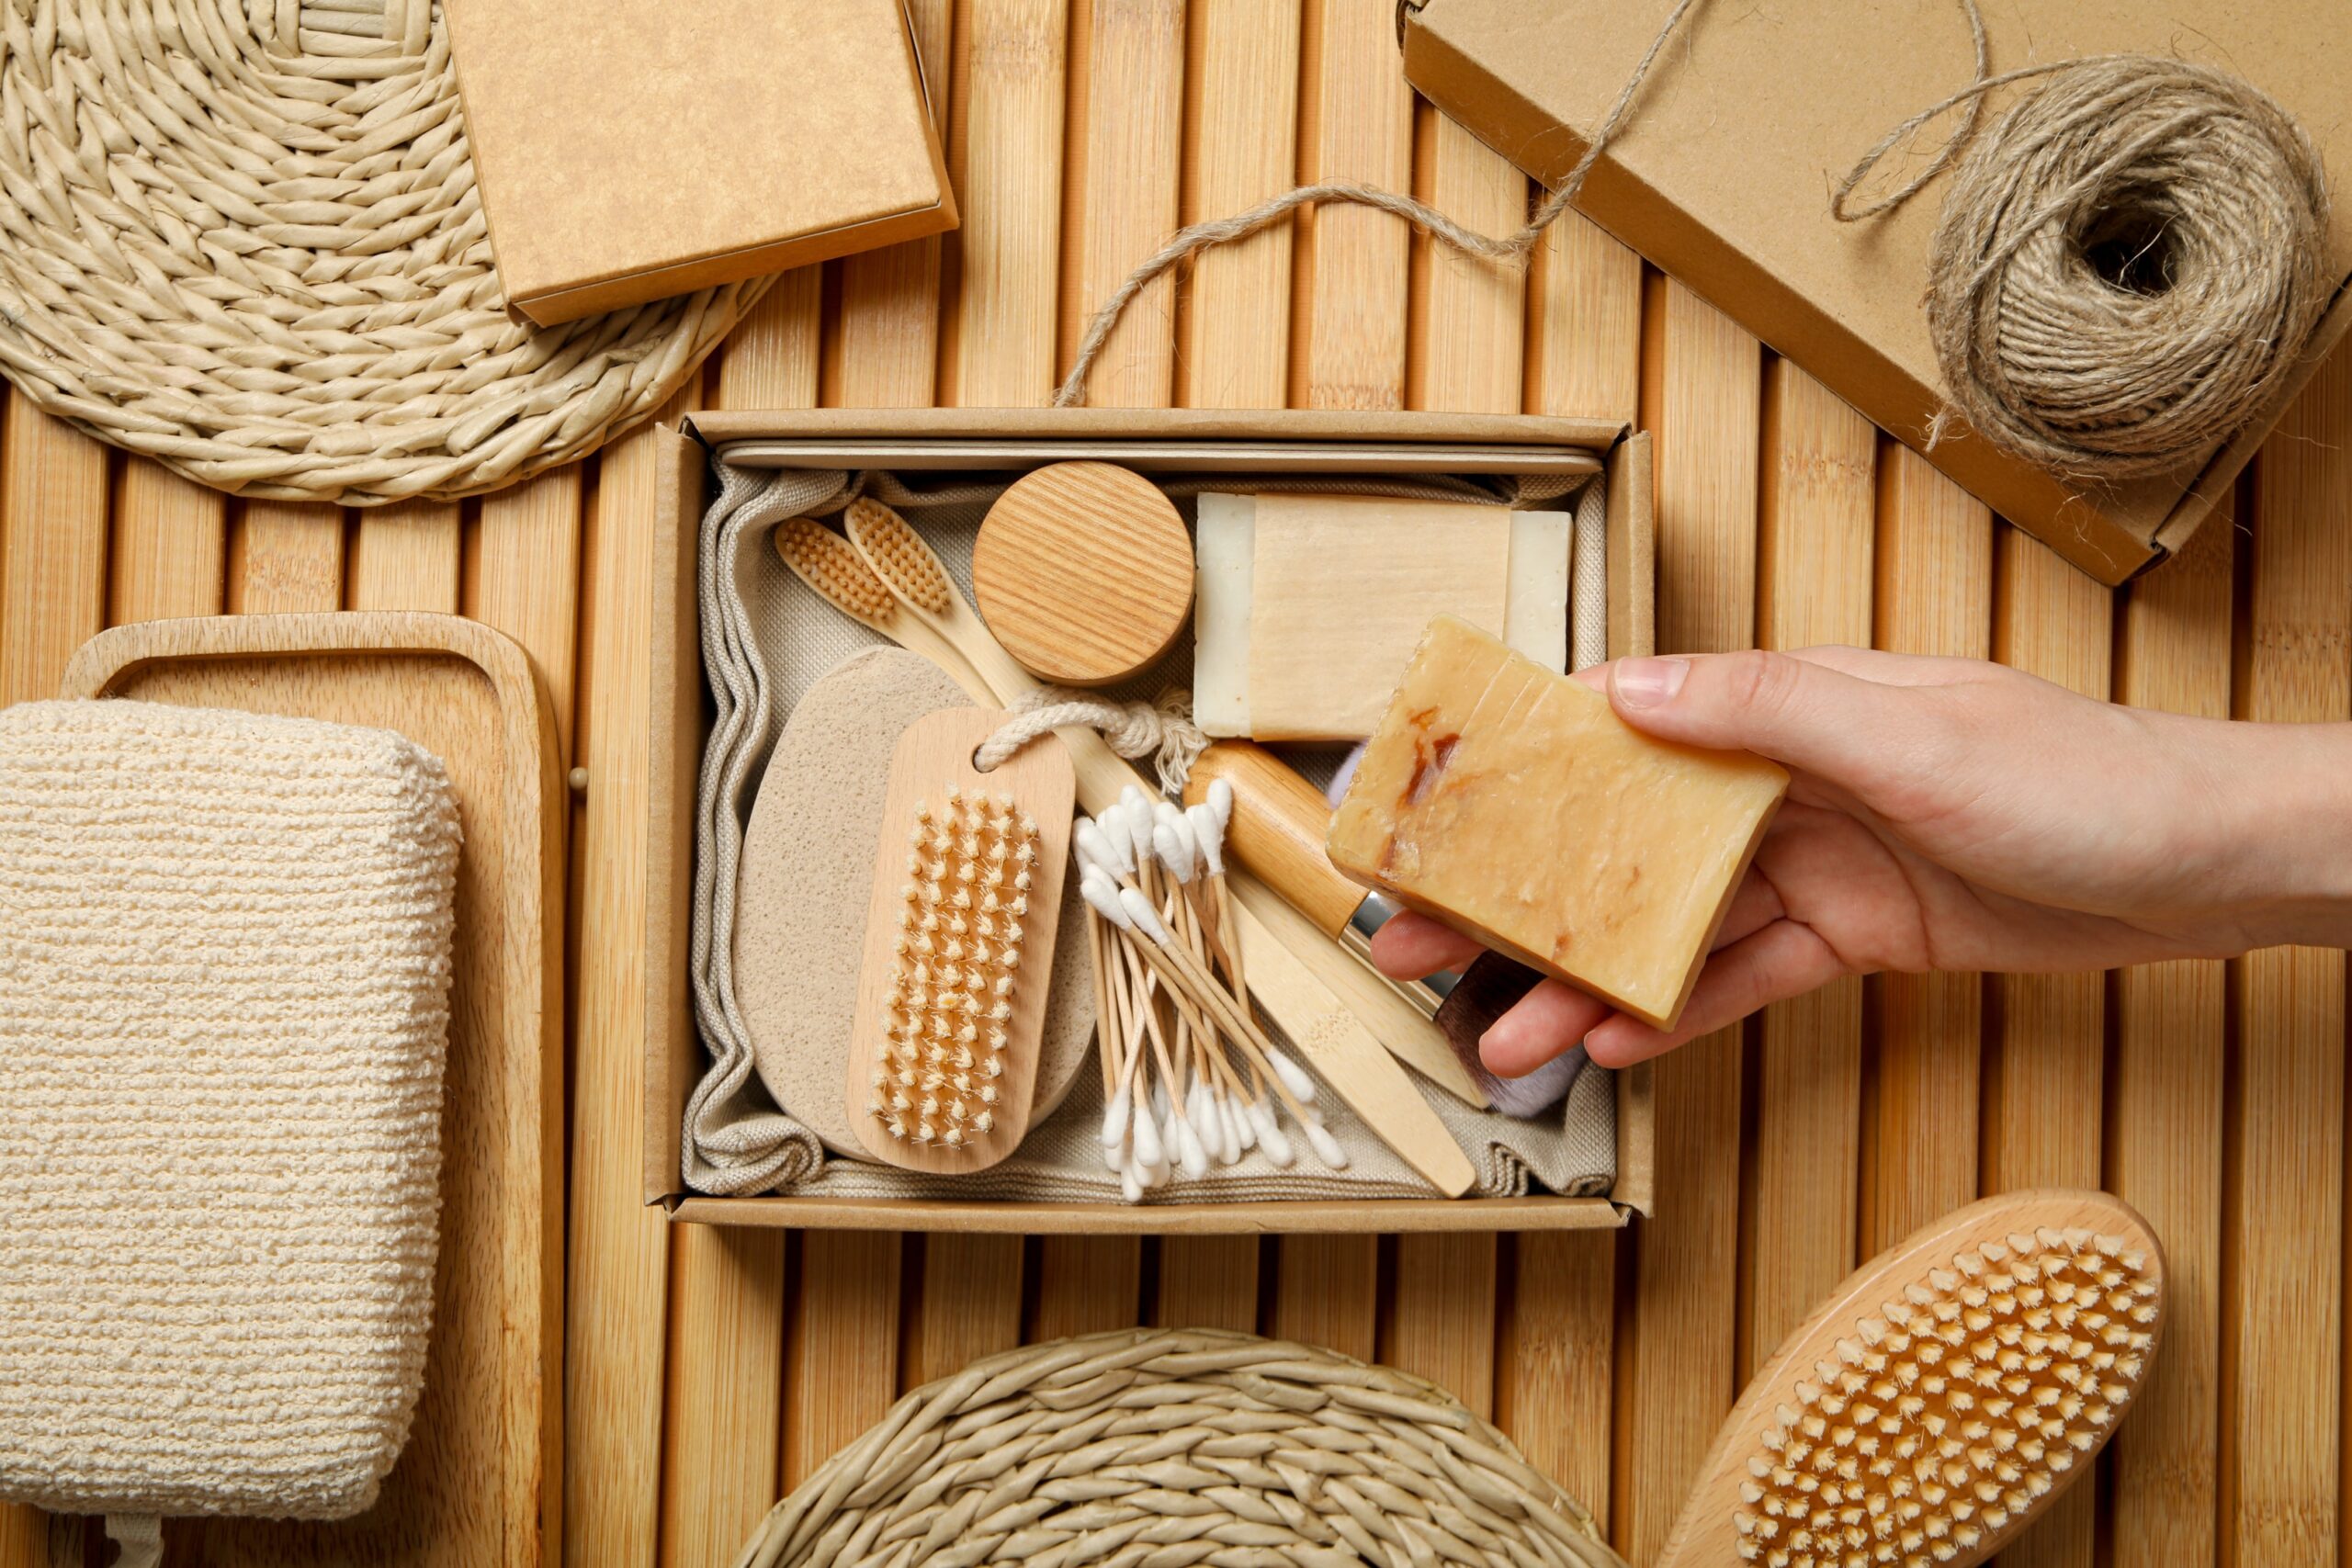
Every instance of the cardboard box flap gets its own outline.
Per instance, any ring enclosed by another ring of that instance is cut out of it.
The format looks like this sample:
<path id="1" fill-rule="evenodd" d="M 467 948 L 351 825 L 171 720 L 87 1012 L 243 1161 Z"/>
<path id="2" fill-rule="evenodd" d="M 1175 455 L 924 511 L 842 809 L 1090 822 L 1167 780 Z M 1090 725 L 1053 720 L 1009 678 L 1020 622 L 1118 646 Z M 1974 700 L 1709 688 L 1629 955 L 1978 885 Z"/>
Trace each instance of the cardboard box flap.
<path id="1" fill-rule="evenodd" d="M 1578 197 L 1578 208 L 1807 370 L 1895 436 L 1918 448 L 1944 399 L 1919 300 L 1944 186 L 1932 185 L 1898 210 L 1859 223 L 1839 224 L 1827 212 L 1830 188 L 1885 131 L 1969 82 L 1973 65 L 1966 17 L 1951 0 L 1896 0 L 1871 6 L 1696 7 L 1685 19 Z M 1667 16 L 1669 0 L 1429 0 L 1407 13 L 1406 67 L 1416 86 L 1496 150 L 1548 184 L 1565 176 Z M 2310 132 L 2330 171 L 2352 170 L 2352 118 L 2342 113 L 2342 84 L 2352 72 L 2352 34 L 2311 0 L 2223 5 L 2199 0 L 2017 0 L 1986 12 L 1994 69 L 2131 50 L 2184 57 L 2238 73 L 2271 95 Z M 2177 473 L 2104 488 L 2073 487 L 1964 432 L 1940 442 L 1928 458 L 1965 488 L 2105 581 L 2120 581 L 2197 525 L 2255 443 L 2231 442 Z M 2339 204 L 2329 230 L 2333 275 L 2352 271 L 2352 204 Z M 2312 339 L 2315 355 L 2336 339 L 2352 312 L 2338 308 Z M 1994 93 L 1982 121 L 1987 129 L 2031 82 Z M 1873 189 L 1889 189 L 1920 164 L 1895 158 Z M 1936 146 L 1933 126 L 1914 145 Z"/>
<path id="2" fill-rule="evenodd" d="M 684 9 L 654 0 L 603 0 L 587 7 L 554 0 L 449 0 L 447 13 L 474 172 L 505 298 L 542 325 L 953 228 L 956 209 L 903 0 L 707 0 Z"/>

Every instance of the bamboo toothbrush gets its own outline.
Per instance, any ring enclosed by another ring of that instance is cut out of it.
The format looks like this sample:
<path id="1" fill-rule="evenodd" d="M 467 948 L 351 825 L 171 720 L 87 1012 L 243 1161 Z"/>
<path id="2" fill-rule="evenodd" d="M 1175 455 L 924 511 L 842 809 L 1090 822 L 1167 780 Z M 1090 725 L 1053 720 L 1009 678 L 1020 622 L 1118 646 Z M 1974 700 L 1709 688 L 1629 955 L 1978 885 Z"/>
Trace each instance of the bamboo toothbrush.
<path id="1" fill-rule="evenodd" d="M 1742 1562 L 1774 1568 L 1973 1568 L 1996 1553 L 2084 1475 L 2142 1385 L 2159 1344 L 2165 1310 L 2165 1264 L 2159 1243 L 2132 1209 L 2106 1193 L 2051 1190 L 1988 1198 L 1931 1224 L 1856 1272 L 1786 1340 L 1736 1405 L 1655 1568 L 1716 1568 Z"/>
<path id="2" fill-rule="evenodd" d="M 1309 960 L 1290 953 L 1240 898 L 1235 899 L 1233 926 L 1237 948 L 1250 954 L 1255 998 L 1288 1037 L 1319 1058 L 1327 1077 L 1371 1130 L 1443 1193 L 1459 1196 L 1476 1180 L 1471 1162 L 1387 1050 L 1313 970 Z M 998 644 L 919 535 L 889 507 L 862 497 L 847 508 L 844 524 L 850 543 L 899 604 L 900 612 L 886 622 L 868 618 L 849 605 L 841 606 L 868 626 L 932 658 L 931 644 L 909 640 L 910 624 L 933 634 L 958 657 L 942 667 L 962 681 L 966 670 L 982 683 L 984 705 L 1011 706 L 1040 687 Z M 1145 788 L 1142 778 L 1093 731 L 1075 727 L 1059 731 L 1075 764 L 1079 802 L 1096 815 L 1116 805 L 1123 788 Z M 806 571 L 801 574 L 822 594 L 826 589 Z"/>

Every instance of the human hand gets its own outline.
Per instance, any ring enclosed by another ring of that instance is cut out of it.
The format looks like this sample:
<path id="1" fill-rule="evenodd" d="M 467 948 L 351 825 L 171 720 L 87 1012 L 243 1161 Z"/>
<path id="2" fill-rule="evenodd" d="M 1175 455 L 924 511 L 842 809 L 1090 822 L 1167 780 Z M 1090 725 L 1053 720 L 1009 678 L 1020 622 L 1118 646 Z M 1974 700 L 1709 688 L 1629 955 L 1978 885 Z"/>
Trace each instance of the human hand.
<path id="1" fill-rule="evenodd" d="M 1790 795 L 1764 837 L 1676 1030 L 1662 1032 L 1557 981 L 1545 981 L 1489 1028 L 1480 1045 L 1485 1066 L 1503 1077 L 1526 1073 L 1580 1041 L 1604 1066 L 1637 1062 L 1841 976 L 1895 970 L 2074 971 L 2190 956 L 2225 956 L 2277 942 L 2352 942 L 2352 726 L 2272 726 L 2196 719 L 2099 703 L 1999 664 L 1821 647 L 1789 655 L 1761 652 L 1623 660 L 1583 672 L 1627 722 L 1653 736 L 1703 747 L 1753 750 L 1791 770 Z M 1468 962 L 1478 944 L 1422 916 L 1401 916 L 1374 938 L 1372 958 L 1388 975 L 1411 978 Z"/>

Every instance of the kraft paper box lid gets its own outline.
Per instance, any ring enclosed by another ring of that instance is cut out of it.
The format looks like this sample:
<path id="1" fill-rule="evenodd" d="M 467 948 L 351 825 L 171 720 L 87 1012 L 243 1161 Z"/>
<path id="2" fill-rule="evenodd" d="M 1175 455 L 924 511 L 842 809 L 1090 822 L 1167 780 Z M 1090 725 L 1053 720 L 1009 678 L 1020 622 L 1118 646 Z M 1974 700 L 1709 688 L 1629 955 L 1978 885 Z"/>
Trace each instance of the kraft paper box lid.
<path id="1" fill-rule="evenodd" d="M 1947 183 L 1941 178 L 1889 215 L 1842 225 L 1828 214 L 1831 188 L 1886 131 L 1973 80 L 1971 33 L 1958 0 L 1894 0 L 1835 5 L 1765 0 L 1760 4 L 1698 4 L 1681 23 L 1578 197 L 1578 208 L 1906 443 L 1920 448 L 1944 397 L 1922 310 L 1927 254 Z M 1667 17 L 1669 0 L 1404 0 L 1406 72 L 1419 90 L 1498 152 L 1551 186 L 1565 176 Z M 2338 195 L 2330 228 L 2331 276 L 2352 268 L 2352 115 L 2346 112 L 2345 84 L 2352 79 L 2352 30 L 2327 0 L 2005 0 L 1984 6 L 1993 71 L 2101 53 L 2133 51 L 2185 58 L 2236 73 L 2273 96 L 2312 136 Z M 1928 459 L 1991 507 L 2104 581 L 2116 583 L 2176 548 L 2206 518 L 2301 382 L 2264 416 L 2184 472 L 2079 491 L 1963 430 L 1939 443 Z M 1866 188 L 1885 192 L 1916 172 L 1957 121 L 1935 121 Z M 2303 368 L 2313 368 L 2352 320 L 2352 293 L 2341 292 L 2313 336 Z M 1980 134 L 2037 82 L 1990 94 Z"/>
<path id="2" fill-rule="evenodd" d="M 902 0 L 702 0 L 680 6 L 655 0 L 447 0 L 460 94 L 495 263 L 509 304 L 543 326 L 953 229 L 956 212 Z"/>

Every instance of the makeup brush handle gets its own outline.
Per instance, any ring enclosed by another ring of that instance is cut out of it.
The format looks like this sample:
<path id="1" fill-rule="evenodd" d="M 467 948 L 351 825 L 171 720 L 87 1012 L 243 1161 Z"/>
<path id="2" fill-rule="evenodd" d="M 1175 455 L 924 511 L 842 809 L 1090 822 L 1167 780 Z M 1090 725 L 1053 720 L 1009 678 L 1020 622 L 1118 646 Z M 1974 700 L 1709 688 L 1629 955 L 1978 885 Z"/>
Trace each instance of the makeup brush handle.
<path id="1" fill-rule="evenodd" d="M 1227 854 L 1253 873 L 1328 936 L 1339 940 L 1367 893 L 1331 866 L 1325 847 L 1331 809 L 1313 785 L 1264 748 L 1245 740 L 1220 740 L 1204 751 L 1192 769 L 1184 793 L 1188 805 L 1204 801 L 1214 780 L 1224 778 L 1233 788 L 1236 805 L 1227 832 Z"/>

